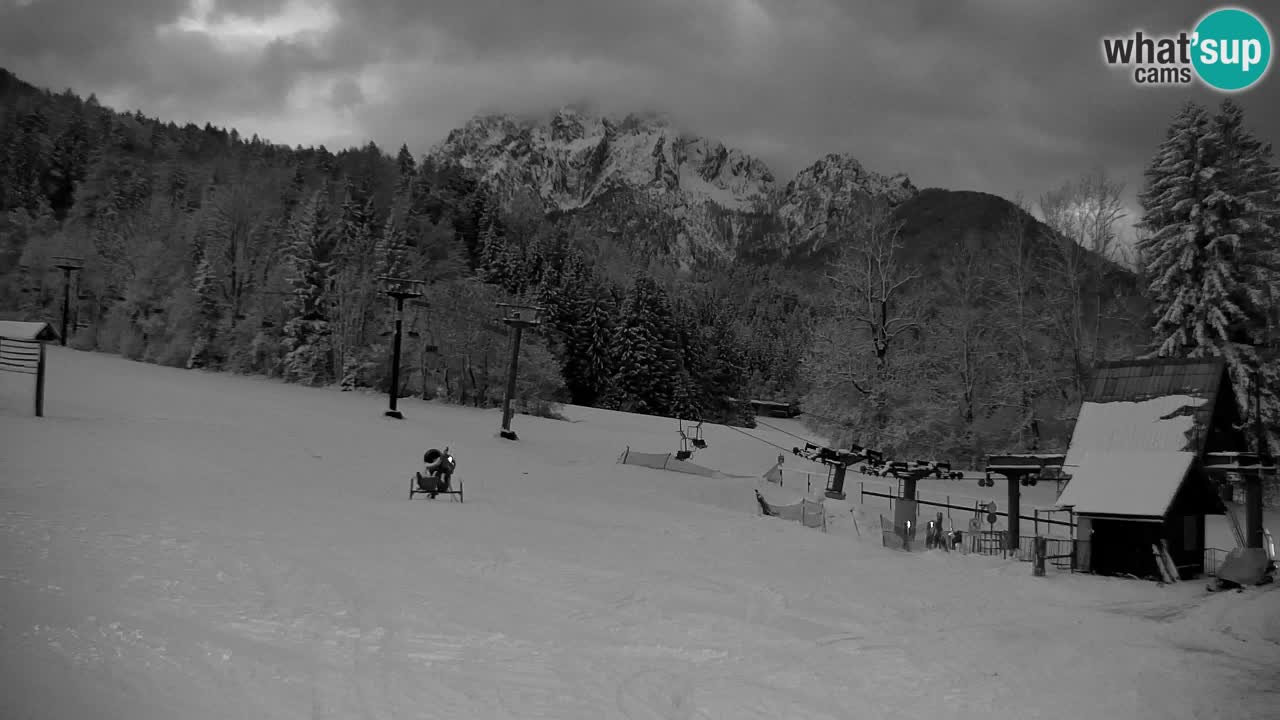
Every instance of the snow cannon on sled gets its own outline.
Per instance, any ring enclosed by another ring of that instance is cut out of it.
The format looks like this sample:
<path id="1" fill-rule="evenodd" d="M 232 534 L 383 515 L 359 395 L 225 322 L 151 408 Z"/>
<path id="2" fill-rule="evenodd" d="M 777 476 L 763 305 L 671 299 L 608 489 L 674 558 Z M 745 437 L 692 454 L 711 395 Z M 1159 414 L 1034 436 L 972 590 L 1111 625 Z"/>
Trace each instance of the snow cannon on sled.
<path id="1" fill-rule="evenodd" d="M 410 482 L 410 500 L 417 494 L 425 494 L 432 499 L 440 495 L 451 495 L 456 497 L 460 503 L 464 501 L 461 481 L 454 487 L 453 478 L 457 465 L 456 460 L 447 447 L 443 450 L 433 448 L 428 450 L 423 457 L 425 473 L 416 471 Z"/>

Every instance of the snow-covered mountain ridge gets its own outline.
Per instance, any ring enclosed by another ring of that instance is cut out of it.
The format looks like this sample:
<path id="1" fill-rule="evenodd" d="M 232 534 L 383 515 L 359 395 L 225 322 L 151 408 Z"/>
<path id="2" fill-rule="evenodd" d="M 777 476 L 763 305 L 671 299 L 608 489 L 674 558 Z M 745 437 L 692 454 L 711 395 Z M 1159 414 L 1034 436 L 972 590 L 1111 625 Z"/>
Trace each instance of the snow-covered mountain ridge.
<path id="1" fill-rule="evenodd" d="M 850 155 L 827 154 L 783 186 L 765 162 L 716 140 L 682 132 L 662 117 L 636 115 L 614 118 L 563 108 L 544 120 L 531 120 L 508 115 L 479 115 L 454 131 L 428 154 L 438 163 L 460 165 L 476 173 L 504 202 L 522 192 L 536 196 L 548 211 L 589 211 L 612 193 L 628 193 L 675 225 L 675 238 L 661 244 L 685 267 L 698 257 L 732 257 L 763 250 L 781 252 L 822 242 L 831 215 L 861 198 L 880 195 L 896 206 L 918 192 L 906 175 L 888 176 L 868 170 Z"/>

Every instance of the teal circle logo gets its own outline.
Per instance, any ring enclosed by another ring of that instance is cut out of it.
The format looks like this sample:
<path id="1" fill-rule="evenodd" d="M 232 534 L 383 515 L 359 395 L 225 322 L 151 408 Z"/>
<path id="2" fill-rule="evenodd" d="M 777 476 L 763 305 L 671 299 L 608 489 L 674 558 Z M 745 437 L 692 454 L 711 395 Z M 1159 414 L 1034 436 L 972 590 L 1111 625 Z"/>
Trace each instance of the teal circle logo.
<path id="1" fill-rule="evenodd" d="M 1200 78 L 1208 85 L 1221 91 L 1239 91 L 1254 85 L 1266 74 L 1271 57 L 1271 38 L 1265 23 L 1248 11 L 1236 8 L 1222 8 L 1209 13 L 1201 19 L 1194 29 L 1192 63 Z"/>

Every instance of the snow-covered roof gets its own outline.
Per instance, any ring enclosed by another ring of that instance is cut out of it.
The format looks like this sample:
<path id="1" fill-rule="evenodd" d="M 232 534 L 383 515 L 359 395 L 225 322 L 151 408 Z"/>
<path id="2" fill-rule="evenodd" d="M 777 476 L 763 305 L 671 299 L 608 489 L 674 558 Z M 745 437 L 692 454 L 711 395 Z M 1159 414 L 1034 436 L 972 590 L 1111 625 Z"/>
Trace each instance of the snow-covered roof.
<path id="1" fill-rule="evenodd" d="M 1159 518 L 1165 515 L 1192 467 L 1196 454 L 1192 452 L 1147 451 L 1127 452 L 1095 452 L 1081 455 L 1079 465 L 1072 469 L 1072 477 L 1056 504 L 1061 507 L 1072 506 L 1077 514 L 1101 514 Z"/>
<path id="2" fill-rule="evenodd" d="M 1196 358 L 1153 358 L 1106 362 L 1098 364 L 1084 402 L 1093 405 L 1128 404 L 1128 410 L 1138 410 L 1132 406 L 1170 398 L 1196 398 L 1195 408 L 1172 408 L 1170 412 L 1181 410 L 1190 414 L 1187 430 L 1196 429 L 1196 433 L 1184 440 L 1194 443 L 1194 449 L 1201 451 L 1208 434 L 1208 427 L 1213 418 L 1216 402 L 1226 378 L 1225 361 L 1220 357 Z M 1193 449 L 1184 444 L 1161 442 L 1157 446 L 1151 445 L 1124 447 L 1122 437 L 1115 440 L 1120 443 L 1114 450 L 1166 449 L 1171 450 Z M 1083 408 L 1076 423 L 1077 433 L 1084 423 L 1086 432 L 1093 431 L 1085 421 Z M 1135 430 L 1141 434 L 1160 431 L 1148 428 Z M 1108 418 L 1112 422 L 1122 422 L 1124 418 Z M 1095 413 L 1091 423 L 1096 425 L 1098 420 Z M 1126 411 L 1123 405 L 1113 411 Z M 1140 418 L 1130 417 L 1134 421 L 1143 422 Z M 1072 445 L 1077 445 L 1077 439 L 1073 436 Z M 1155 417 L 1162 417 L 1170 413 L 1165 412 Z"/>
<path id="3" fill-rule="evenodd" d="M 0 338 L 25 341 L 56 341 L 59 337 L 58 332 L 45 322 L 0 321 Z"/>
<path id="4" fill-rule="evenodd" d="M 1192 435 L 1197 425 L 1197 415 L 1208 399 L 1189 395 L 1171 395 L 1134 402 L 1084 402 L 1081 407 L 1064 464 L 1064 471 L 1073 475 L 1084 454 L 1094 453 L 1158 451 L 1175 452 L 1195 450 Z"/>

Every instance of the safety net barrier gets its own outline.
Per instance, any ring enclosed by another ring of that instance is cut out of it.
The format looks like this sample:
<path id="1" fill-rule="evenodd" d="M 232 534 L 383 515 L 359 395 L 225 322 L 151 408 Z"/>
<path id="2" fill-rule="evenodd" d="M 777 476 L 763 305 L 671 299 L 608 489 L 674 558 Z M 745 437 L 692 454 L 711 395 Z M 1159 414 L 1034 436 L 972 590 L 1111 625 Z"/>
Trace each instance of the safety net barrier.
<path id="1" fill-rule="evenodd" d="M 770 501 L 761 494 L 760 490 L 756 488 L 756 498 L 763 514 L 798 522 L 807 527 L 826 530 L 827 526 L 825 505 L 819 500 L 815 500 L 807 497 L 801 497 L 791 502 L 785 503 L 778 500 Z"/>
<path id="2" fill-rule="evenodd" d="M 714 470 L 692 463 L 676 459 L 671 453 L 644 453 L 632 451 L 628 447 L 619 457 L 617 463 L 622 464 L 627 464 L 708 477 L 716 477 L 720 474 Z"/>

